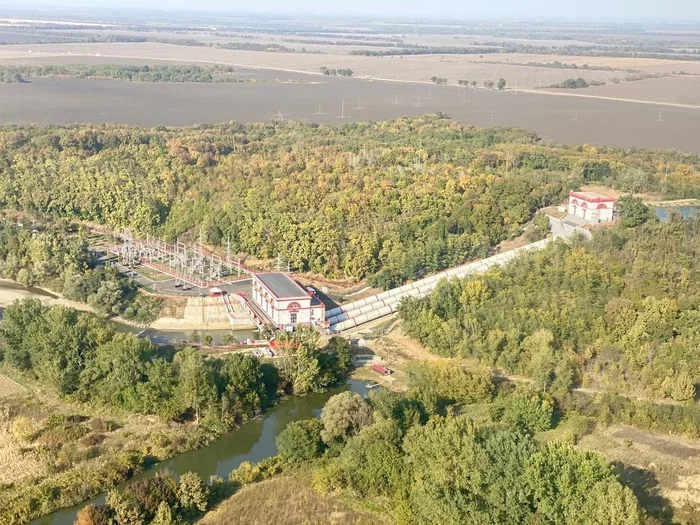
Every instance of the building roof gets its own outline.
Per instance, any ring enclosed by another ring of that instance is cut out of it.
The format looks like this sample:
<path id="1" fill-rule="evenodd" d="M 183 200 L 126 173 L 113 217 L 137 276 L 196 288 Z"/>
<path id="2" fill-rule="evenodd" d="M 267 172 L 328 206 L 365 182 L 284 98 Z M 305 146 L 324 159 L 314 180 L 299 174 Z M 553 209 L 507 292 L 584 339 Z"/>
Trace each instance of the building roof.
<path id="1" fill-rule="evenodd" d="M 573 215 L 567 214 L 565 218 L 561 221 L 565 224 L 572 226 L 579 226 L 579 227 L 587 225 L 589 222 L 588 220 Z"/>
<path id="2" fill-rule="evenodd" d="M 254 274 L 278 299 L 301 298 L 305 298 L 309 297 L 308 293 L 298 284 L 286 274 L 279 272 L 267 272 Z"/>
<path id="3" fill-rule="evenodd" d="M 614 202 L 617 200 L 615 198 L 602 195 L 597 193 L 585 191 L 578 192 L 570 192 L 569 197 L 577 198 L 589 202 L 593 202 L 597 203 L 606 202 Z"/>

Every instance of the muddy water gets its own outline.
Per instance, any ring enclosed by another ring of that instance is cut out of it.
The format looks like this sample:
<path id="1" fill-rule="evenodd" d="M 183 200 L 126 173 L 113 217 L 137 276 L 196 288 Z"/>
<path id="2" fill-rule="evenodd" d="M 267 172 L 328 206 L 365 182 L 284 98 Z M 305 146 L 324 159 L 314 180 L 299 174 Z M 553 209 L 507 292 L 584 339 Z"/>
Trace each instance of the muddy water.
<path id="1" fill-rule="evenodd" d="M 157 472 L 168 471 L 176 475 L 189 471 L 197 472 L 206 480 L 212 475 L 218 475 L 225 478 L 244 461 L 256 462 L 276 454 L 275 438 L 291 422 L 317 416 L 328 398 L 342 391 L 350 390 L 366 396 L 367 390 L 363 381 L 349 380 L 347 384 L 333 389 L 325 393 L 294 397 L 284 400 L 267 412 L 261 419 L 246 423 L 241 427 L 228 433 L 206 447 L 182 454 L 159 464 L 137 475 L 122 486 L 137 480 L 152 476 Z M 75 507 L 65 509 L 32 521 L 32 525 L 72 525 L 77 513 L 88 501 Z M 105 494 L 91 500 L 96 504 L 104 502 Z"/>

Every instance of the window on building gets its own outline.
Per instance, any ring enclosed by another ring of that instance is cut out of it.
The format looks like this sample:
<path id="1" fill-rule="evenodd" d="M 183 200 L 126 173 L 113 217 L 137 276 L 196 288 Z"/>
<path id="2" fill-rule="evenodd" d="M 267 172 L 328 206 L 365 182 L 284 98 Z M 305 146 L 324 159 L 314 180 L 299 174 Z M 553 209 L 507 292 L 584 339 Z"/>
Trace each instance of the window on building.
<path id="1" fill-rule="evenodd" d="M 297 313 L 291 313 L 290 316 L 290 320 L 291 324 L 296 324 L 297 322 Z"/>

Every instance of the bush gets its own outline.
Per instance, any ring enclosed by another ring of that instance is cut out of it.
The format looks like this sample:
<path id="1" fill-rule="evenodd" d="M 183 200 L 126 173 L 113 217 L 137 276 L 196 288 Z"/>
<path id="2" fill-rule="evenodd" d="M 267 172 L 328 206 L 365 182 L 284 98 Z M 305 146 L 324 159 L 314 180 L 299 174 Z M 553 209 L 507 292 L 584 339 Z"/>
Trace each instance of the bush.
<path id="1" fill-rule="evenodd" d="M 242 484 L 247 484 L 257 482 L 262 480 L 262 475 L 259 466 L 247 461 L 243 461 L 239 466 L 230 473 L 229 478 L 229 482 L 236 482 Z"/>
<path id="2" fill-rule="evenodd" d="M 311 459 L 320 455 L 323 449 L 323 443 L 321 439 L 321 433 L 323 426 L 319 420 L 315 419 L 309 419 L 290 423 L 279 435 L 276 440 L 276 444 L 279 454 L 285 459 L 291 461 L 301 461 Z"/>
<path id="3" fill-rule="evenodd" d="M 12 423 L 11 429 L 14 437 L 21 443 L 29 443 L 33 441 L 36 433 L 36 427 L 33 419 L 23 416 L 18 416 Z"/>
<path id="4" fill-rule="evenodd" d="M 549 430 L 552 426 L 552 421 L 554 405 L 550 396 L 544 393 L 531 391 L 524 393 L 516 393 L 500 398 L 493 407 L 492 417 L 516 428 L 520 428 L 529 432 L 533 432 Z"/>
<path id="5" fill-rule="evenodd" d="M 314 470 L 313 472 L 311 484 L 314 489 L 321 494 L 325 494 L 341 490 L 345 485 L 345 478 L 344 469 L 336 462 L 331 462 L 323 466 Z"/>
<path id="6" fill-rule="evenodd" d="M 202 512 L 206 511 L 208 505 L 209 489 L 198 474 L 191 472 L 185 472 L 180 478 L 177 493 L 179 504 L 186 514 L 196 514 L 197 511 Z"/>

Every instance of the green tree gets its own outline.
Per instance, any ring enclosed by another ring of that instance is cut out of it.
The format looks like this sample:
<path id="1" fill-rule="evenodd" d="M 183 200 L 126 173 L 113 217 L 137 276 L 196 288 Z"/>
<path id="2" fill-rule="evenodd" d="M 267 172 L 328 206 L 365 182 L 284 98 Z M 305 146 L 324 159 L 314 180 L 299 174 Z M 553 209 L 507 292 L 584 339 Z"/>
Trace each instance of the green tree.
<path id="1" fill-rule="evenodd" d="M 587 525 L 639 525 L 644 523 L 639 503 L 630 489 L 623 486 L 616 480 L 599 481 L 586 496 L 579 515 L 580 523 Z"/>
<path id="2" fill-rule="evenodd" d="M 180 476 L 177 492 L 178 496 L 179 506 L 186 514 L 191 515 L 206 511 L 208 504 L 209 491 L 206 485 L 198 474 L 191 472 L 186 472 Z"/>
<path id="3" fill-rule="evenodd" d="M 113 405 L 133 410 L 140 406 L 139 393 L 139 384 L 146 380 L 147 362 L 154 349 L 150 341 L 141 339 L 131 334 L 115 334 L 113 339 L 97 348 L 95 356 L 80 374 L 81 395 L 85 399 L 91 398 Z"/>
<path id="4" fill-rule="evenodd" d="M 538 514 L 549 523 L 574 524 L 581 523 L 581 502 L 591 495 L 598 483 L 617 482 L 612 472 L 612 468 L 600 455 L 578 450 L 569 445 L 555 443 L 547 445 L 540 451 L 530 457 L 525 468 L 524 479 L 528 487 L 532 504 Z"/>
<path id="5" fill-rule="evenodd" d="M 552 398 L 545 393 L 534 391 L 518 392 L 504 396 L 494 405 L 493 410 L 494 418 L 516 428 L 531 432 L 536 432 L 548 430 L 552 427 L 554 404 Z"/>
<path id="6" fill-rule="evenodd" d="M 185 411 L 191 410 L 194 414 L 196 424 L 199 424 L 201 412 L 209 406 L 216 399 L 216 387 L 211 373 L 202 355 L 196 349 L 188 347 L 176 354 L 174 361 L 177 370 L 178 380 L 176 393 L 181 409 Z"/>
<path id="7" fill-rule="evenodd" d="M 505 79 L 501 78 L 498 81 L 497 86 L 499 90 L 503 90 L 506 86 L 506 82 Z"/>
<path id="8" fill-rule="evenodd" d="M 323 448 L 323 442 L 321 438 L 321 431 L 324 427 L 318 419 L 309 419 L 289 423 L 285 429 L 279 434 L 275 441 L 279 454 L 286 459 L 292 461 L 301 461 L 311 459 L 318 456 L 321 452 Z"/>
<path id="9" fill-rule="evenodd" d="M 219 371 L 224 387 L 221 393 L 226 402 L 228 414 L 236 421 L 251 419 L 260 413 L 263 409 L 267 407 L 269 402 L 263 378 L 263 372 L 258 361 L 254 356 L 245 354 L 232 354 L 224 358 Z"/>
<path id="10" fill-rule="evenodd" d="M 652 209 L 644 203 L 641 198 L 629 196 L 622 196 L 617 200 L 616 205 L 619 215 L 619 222 L 623 227 L 633 228 L 652 220 L 656 218 Z"/>
<path id="11" fill-rule="evenodd" d="M 361 429 L 372 422 L 372 409 L 368 402 L 360 395 L 350 392 L 344 392 L 331 397 L 324 406 L 321 417 L 323 428 L 321 436 L 325 444 L 337 440 L 345 440 L 347 437 L 357 435 Z"/>

